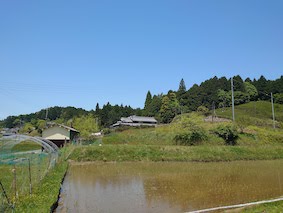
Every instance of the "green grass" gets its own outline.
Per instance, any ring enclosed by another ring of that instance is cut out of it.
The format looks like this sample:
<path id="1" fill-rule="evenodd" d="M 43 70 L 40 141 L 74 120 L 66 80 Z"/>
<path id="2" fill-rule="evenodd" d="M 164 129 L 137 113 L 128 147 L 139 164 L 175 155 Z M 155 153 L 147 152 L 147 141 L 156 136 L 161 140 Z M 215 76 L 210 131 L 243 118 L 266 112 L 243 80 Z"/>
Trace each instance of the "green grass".
<path id="1" fill-rule="evenodd" d="M 61 184 L 61 181 L 67 169 L 67 162 L 65 161 L 61 161 L 57 166 L 50 171 L 49 172 L 42 181 L 41 184 L 36 187 L 32 195 L 30 196 L 24 196 L 20 197 L 16 204 L 16 209 L 15 207 L 16 212 L 50 212 L 50 209 L 53 204 L 57 201 L 57 198 Z"/>
<path id="2" fill-rule="evenodd" d="M 255 101 L 257 102 L 252 102 L 245 104 L 235 106 L 235 121 L 240 125 L 252 125 L 264 127 L 272 127 L 273 123 L 272 118 L 272 110 L 271 103 L 266 101 Z M 283 105 L 281 104 L 274 104 L 275 118 L 277 127 L 281 127 L 282 129 L 283 115 Z M 232 119 L 232 111 L 231 107 L 229 107 L 224 109 L 217 109 L 216 112 L 217 116 L 223 117 L 225 118 Z"/>
<path id="3" fill-rule="evenodd" d="M 30 160 L 31 168 L 30 166 L 31 176 L 31 180 L 33 187 L 40 183 L 40 181 L 44 176 L 46 174 L 49 162 L 48 156 L 43 154 L 36 155 L 28 154 L 22 154 L 14 156 L 11 155 L 0 164 L 0 179 L 2 183 L 7 195 L 10 199 L 14 199 L 15 192 L 13 182 L 16 177 L 17 193 L 19 196 L 29 194 L 29 177 L 30 179 L 29 172 L 28 159 Z M 0 192 L 2 192 L 1 188 Z"/>
<path id="4" fill-rule="evenodd" d="M 152 144 L 169 145 L 173 139 L 175 135 L 175 129 L 170 126 L 165 126 L 163 127 L 156 128 L 134 129 L 129 129 L 122 132 L 114 132 L 109 135 L 105 136 L 103 139 L 103 143 L 106 144 L 148 144 L 146 145 Z"/>
<path id="5" fill-rule="evenodd" d="M 275 202 L 264 204 L 254 206 L 242 209 L 241 212 L 250 213 L 264 213 L 266 212 L 271 213 L 275 213 L 282 212 L 283 206 L 283 201 L 277 201 L 279 202 Z"/>
<path id="6" fill-rule="evenodd" d="M 21 196 L 17 202 L 15 212 L 50 212 L 51 208 L 57 200 L 59 192 L 61 186 L 61 182 L 67 170 L 68 166 L 67 158 L 74 149 L 74 145 L 69 145 L 60 150 L 60 156 L 57 163 L 54 168 L 52 168 L 42 180 L 40 183 L 35 186 L 32 196 Z"/>
<path id="7" fill-rule="evenodd" d="M 195 146 L 191 147 L 183 146 L 165 146 L 143 145 L 104 145 L 102 146 L 97 146 L 79 147 L 75 149 L 69 157 L 69 159 L 77 161 L 197 161 L 201 162 L 222 161 L 249 160 L 260 160 L 283 159 L 283 146 L 266 145 L 264 146 Z"/>
<path id="8" fill-rule="evenodd" d="M 60 156 L 56 165 L 51 170 L 47 171 L 45 165 L 47 159 L 43 159 L 37 163 L 32 162 L 31 169 L 33 187 L 32 196 L 29 195 L 29 181 L 28 168 L 26 164 L 16 164 L 17 178 L 17 183 L 19 196 L 16 200 L 14 196 L 13 181 L 13 172 L 12 174 L 13 165 L 8 165 L 0 164 L 0 178 L 8 195 L 9 199 L 13 202 L 15 201 L 15 212 L 50 212 L 50 208 L 57 200 L 57 198 L 61 184 L 61 181 L 67 169 L 67 163 L 66 159 L 73 150 L 73 146 L 71 145 L 60 150 Z M 8 208 L 6 211 L 10 212 L 13 210 Z M 0 210 L 4 207 L 0 205 Z"/>

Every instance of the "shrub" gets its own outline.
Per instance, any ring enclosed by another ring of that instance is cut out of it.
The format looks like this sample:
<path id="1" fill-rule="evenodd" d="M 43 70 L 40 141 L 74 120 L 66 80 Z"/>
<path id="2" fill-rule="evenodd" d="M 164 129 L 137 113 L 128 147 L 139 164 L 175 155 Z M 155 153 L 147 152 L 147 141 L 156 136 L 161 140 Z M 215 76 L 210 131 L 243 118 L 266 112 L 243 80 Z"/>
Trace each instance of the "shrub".
<path id="1" fill-rule="evenodd" d="M 234 126 L 230 124 L 226 125 L 222 124 L 223 125 L 219 125 L 214 131 L 215 134 L 224 139 L 226 145 L 235 145 L 237 144 L 238 134 L 237 130 Z"/>
<path id="2" fill-rule="evenodd" d="M 175 141 L 177 145 L 188 145 L 190 146 L 199 144 L 203 141 L 207 140 L 208 138 L 207 134 L 206 134 L 205 130 L 199 127 L 196 127 L 192 129 L 185 133 L 182 133 L 178 134 L 174 137 L 174 141 Z"/>
<path id="3" fill-rule="evenodd" d="M 104 135 L 107 135 L 111 133 L 111 130 L 108 128 L 104 128 L 102 131 Z"/>
<path id="4" fill-rule="evenodd" d="M 201 113 L 203 115 L 207 116 L 211 113 L 209 113 L 209 109 L 207 107 L 203 106 L 199 106 L 197 109 L 197 112 Z"/>
<path id="5" fill-rule="evenodd" d="M 119 126 L 116 128 L 114 128 L 114 132 L 122 132 L 131 128 L 130 126 Z"/>

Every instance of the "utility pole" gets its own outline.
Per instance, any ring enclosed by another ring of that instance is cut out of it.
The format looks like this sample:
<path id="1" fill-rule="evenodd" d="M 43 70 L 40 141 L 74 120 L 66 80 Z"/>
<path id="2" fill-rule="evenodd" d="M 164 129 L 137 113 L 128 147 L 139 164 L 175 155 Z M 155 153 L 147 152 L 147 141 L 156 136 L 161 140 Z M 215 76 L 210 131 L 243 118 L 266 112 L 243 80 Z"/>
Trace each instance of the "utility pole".
<path id="1" fill-rule="evenodd" d="M 272 91 L 271 93 L 271 99 L 272 109 L 273 123 L 273 127 L 275 130 L 275 116 L 274 109 L 273 96 Z"/>
<path id="2" fill-rule="evenodd" d="M 45 120 L 47 121 L 48 117 L 48 107 L 46 110 Z"/>
<path id="3" fill-rule="evenodd" d="M 45 121 L 45 125 L 47 129 L 48 124 L 47 126 L 48 113 L 48 107 L 46 110 Z"/>
<path id="4" fill-rule="evenodd" d="M 235 120 L 234 105 L 234 90 L 233 81 L 233 77 L 231 77 L 231 84 L 232 98 L 232 115 L 233 123 Z"/>

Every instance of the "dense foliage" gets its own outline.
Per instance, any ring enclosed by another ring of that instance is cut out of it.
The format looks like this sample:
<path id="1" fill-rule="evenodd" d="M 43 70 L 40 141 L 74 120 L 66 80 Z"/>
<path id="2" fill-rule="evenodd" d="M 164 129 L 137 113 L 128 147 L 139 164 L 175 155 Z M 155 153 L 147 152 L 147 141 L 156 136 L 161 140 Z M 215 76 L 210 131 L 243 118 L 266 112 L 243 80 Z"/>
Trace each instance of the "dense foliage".
<path id="1" fill-rule="evenodd" d="M 169 91 L 167 95 L 154 95 L 151 101 L 148 101 L 149 96 L 147 96 L 147 102 L 148 104 L 143 114 L 149 116 L 154 116 L 164 123 L 169 123 L 174 115 L 204 109 L 198 107 L 205 107 L 208 109 L 230 107 L 232 102 L 231 81 L 231 77 L 229 80 L 225 77 L 217 78 L 216 76 L 203 82 L 199 85 L 195 84 L 188 90 L 186 90 L 184 79 L 181 79 L 178 90 L 176 91 Z M 252 80 L 248 78 L 244 80 L 238 75 L 233 77 L 234 100 L 236 105 L 247 103 L 251 101 L 262 100 L 271 100 L 271 93 L 273 93 L 274 101 L 276 103 L 283 103 L 283 76 L 275 80 L 266 80 L 264 76 L 261 76 L 258 80 L 256 79 Z M 176 93 L 177 104 L 175 101 L 174 105 L 175 109 L 172 112 L 172 107 L 169 107 L 170 103 L 170 97 L 172 93 Z"/>
<path id="2" fill-rule="evenodd" d="M 204 129 L 200 127 L 196 128 L 193 128 L 184 133 L 177 134 L 174 139 L 177 145 L 190 145 L 188 146 L 196 145 L 200 144 L 203 140 L 204 141 L 208 139 L 208 136 Z"/>
<path id="3" fill-rule="evenodd" d="M 235 145 L 237 144 L 237 140 L 239 137 L 237 130 L 234 125 L 228 124 L 221 124 L 214 130 L 215 134 L 216 134 L 220 137 L 224 139 L 226 145 Z"/>

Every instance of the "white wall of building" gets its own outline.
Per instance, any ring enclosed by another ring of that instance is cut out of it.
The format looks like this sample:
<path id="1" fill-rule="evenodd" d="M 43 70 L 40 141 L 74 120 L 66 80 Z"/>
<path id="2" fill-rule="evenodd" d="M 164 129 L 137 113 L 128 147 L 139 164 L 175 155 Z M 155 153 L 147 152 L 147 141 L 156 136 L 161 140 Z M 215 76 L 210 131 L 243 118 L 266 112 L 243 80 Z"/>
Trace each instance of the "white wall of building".
<path id="1" fill-rule="evenodd" d="M 43 130 L 42 135 L 43 138 L 50 140 L 70 140 L 70 134 L 69 130 L 66 129 L 62 127 L 56 126 L 52 126 L 54 127 L 51 127 L 47 129 Z"/>

